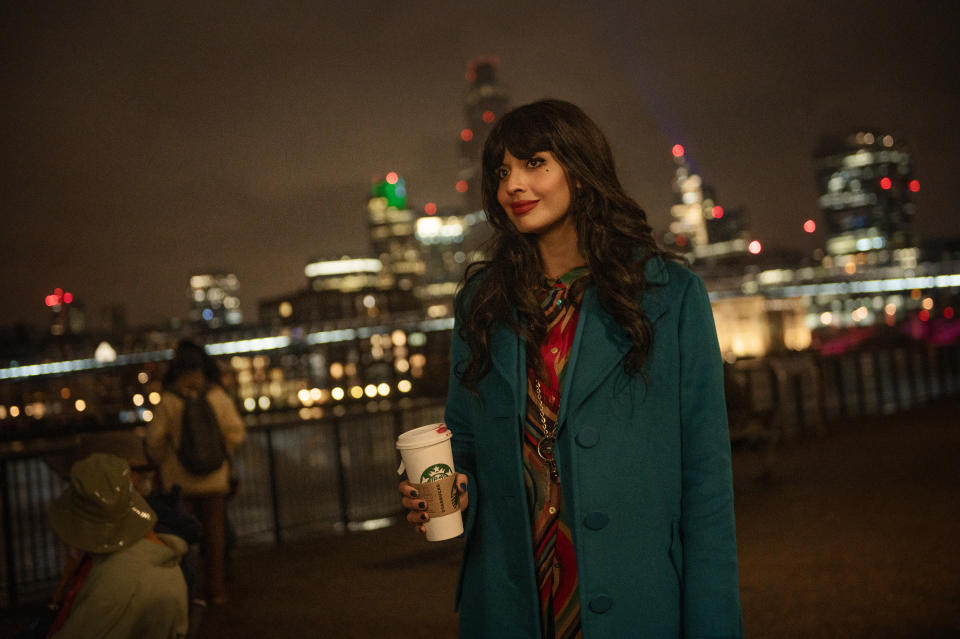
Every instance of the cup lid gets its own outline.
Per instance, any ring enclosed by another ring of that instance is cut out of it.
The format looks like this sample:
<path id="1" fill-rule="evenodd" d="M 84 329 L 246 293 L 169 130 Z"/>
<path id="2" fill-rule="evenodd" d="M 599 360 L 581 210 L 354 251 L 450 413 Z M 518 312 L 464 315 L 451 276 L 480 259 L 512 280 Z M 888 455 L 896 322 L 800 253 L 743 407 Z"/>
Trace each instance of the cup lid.
<path id="1" fill-rule="evenodd" d="M 419 427 L 405 432 L 400 435 L 396 442 L 396 448 L 400 450 L 420 448 L 432 445 L 452 437 L 452 432 L 447 427 L 445 423 L 437 423 Z"/>

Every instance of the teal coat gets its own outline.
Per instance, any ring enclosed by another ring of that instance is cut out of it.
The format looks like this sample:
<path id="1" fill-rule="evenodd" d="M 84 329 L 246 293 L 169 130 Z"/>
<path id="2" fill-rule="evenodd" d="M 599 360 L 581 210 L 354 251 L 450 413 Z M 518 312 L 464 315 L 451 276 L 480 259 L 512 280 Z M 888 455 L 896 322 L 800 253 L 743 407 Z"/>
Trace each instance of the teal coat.
<path id="1" fill-rule="evenodd" d="M 594 285 L 585 292 L 561 398 L 556 456 L 577 555 L 582 625 L 585 639 L 708 637 L 741 637 L 742 625 L 739 596 L 729 438 L 724 399 L 721 361 L 709 300 L 701 280 L 684 266 L 654 258 L 646 267 L 649 286 L 641 302 L 654 330 L 644 378 L 626 373 L 621 363 L 631 344 L 625 332 L 599 304 Z M 522 477 L 521 426 L 525 408 L 525 353 L 519 337 L 502 324 L 491 335 L 492 370 L 478 384 L 478 397 L 466 390 L 452 373 L 445 419 L 452 432 L 456 468 L 469 476 L 469 507 L 465 513 L 466 540 L 457 592 L 460 638 L 540 638 L 529 515 Z M 470 352 L 458 333 L 459 320 L 452 343 L 451 371 L 466 362 Z"/>

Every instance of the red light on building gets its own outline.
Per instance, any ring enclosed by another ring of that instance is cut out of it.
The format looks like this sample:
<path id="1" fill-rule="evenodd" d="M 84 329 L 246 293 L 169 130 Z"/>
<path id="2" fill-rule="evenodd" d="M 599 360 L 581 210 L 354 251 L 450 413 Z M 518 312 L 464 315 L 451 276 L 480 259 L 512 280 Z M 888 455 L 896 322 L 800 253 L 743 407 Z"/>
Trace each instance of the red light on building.
<path id="1" fill-rule="evenodd" d="M 952 319 L 954 316 L 954 309 L 950 306 L 944 308 L 943 313 L 944 318 L 948 319 Z"/>
<path id="2" fill-rule="evenodd" d="M 682 247 L 686 246 L 687 242 L 687 237 L 681 234 L 676 236 L 675 240 L 675 244 L 678 246 Z"/>
<path id="3" fill-rule="evenodd" d="M 672 155 L 677 158 L 683 157 L 685 154 L 685 150 L 683 146 L 679 144 L 675 144 L 672 148 Z"/>
<path id="4" fill-rule="evenodd" d="M 748 245 L 748 251 L 752 254 L 757 255 L 762 251 L 762 247 L 761 243 L 757 240 L 752 240 Z"/>
<path id="5" fill-rule="evenodd" d="M 63 290 L 59 287 L 54 289 L 53 294 L 58 297 L 61 297 L 63 294 Z"/>
<path id="6" fill-rule="evenodd" d="M 890 190 L 892 187 L 892 182 L 889 177 L 885 177 L 880 180 L 880 185 L 883 190 Z"/>
<path id="7" fill-rule="evenodd" d="M 55 306 L 59 303 L 59 298 L 54 294 L 50 294 L 46 296 L 44 301 L 46 306 L 50 307 Z"/>
<path id="8" fill-rule="evenodd" d="M 461 130 L 460 136 L 463 141 L 468 142 L 473 139 L 473 134 L 472 129 L 466 128 Z"/>
<path id="9" fill-rule="evenodd" d="M 920 184 L 918 180 L 911 180 L 909 183 L 908 187 L 910 191 L 915 193 L 920 191 Z"/>
<path id="10" fill-rule="evenodd" d="M 712 211 L 712 215 L 714 219 L 721 219 L 724 214 L 724 209 L 718 205 L 713 207 Z"/>
<path id="11" fill-rule="evenodd" d="M 64 303 L 68 304 L 72 303 L 73 299 L 74 299 L 72 293 L 68 292 L 65 292 L 62 298 Z"/>
<path id="12" fill-rule="evenodd" d="M 816 229 L 816 224 L 814 220 L 809 219 L 804 222 L 803 226 L 803 230 L 808 233 L 814 233 Z"/>
<path id="13" fill-rule="evenodd" d="M 427 215 L 433 215 L 437 212 L 437 208 L 436 204 L 432 202 L 428 202 L 424 207 L 424 210 Z"/>
<path id="14" fill-rule="evenodd" d="M 396 184 L 399 179 L 398 173 L 392 171 L 385 175 L 385 179 L 388 184 Z"/>
<path id="15" fill-rule="evenodd" d="M 482 120 L 486 123 L 492 123 L 495 118 L 494 112 L 490 110 L 485 110 L 482 115 Z"/>
<path id="16" fill-rule="evenodd" d="M 924 309 L 920 311 L 918 315 L 919 319 L 923 322 L 927 322 L 930 318 L 930 314 L 928 310 Z"/>
<path id="17" fill-rule="evenodd" d="M 465 193 L 468 189 L 468 182 L 465 180 L 459 180 L 455 186 L 456 190 L 460 193 Z"/>

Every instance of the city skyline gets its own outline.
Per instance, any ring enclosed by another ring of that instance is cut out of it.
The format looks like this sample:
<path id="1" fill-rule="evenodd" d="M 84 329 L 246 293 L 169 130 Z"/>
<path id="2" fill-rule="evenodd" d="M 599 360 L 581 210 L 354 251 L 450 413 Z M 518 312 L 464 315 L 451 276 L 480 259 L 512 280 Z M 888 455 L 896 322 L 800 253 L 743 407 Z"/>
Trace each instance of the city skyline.
<path id="1" fill-rule="evenodd" d="M 823 235 L 802 233 L 804 219 L 820 222 L 812 154 L 821 134 L 851 134 L 862 126 L 904 137 L 918 164 L 917 231 L 922 238 L 956 236 L 957 207 L 949 191 L 957 169 L 954 113 L 957 102 L 951 16 L 921 7 L 905 18 L 903 9 L 858 1 L 836 6 L 821 2 L 764 10 L 742 1 L 711 8 L 649 2 L 641 8 L 585 10 L 564 1 L 542 7 L 492 2 L 477 12 L 443 6 L 407 13 L 400 7 L 343 8 L 192 5 L 103 9 L 36 8 L 27 4 L 9 9 L 3 81 L 12 106 L 6 122 L 4 282 L 0 327 L 19 321 L 44 323 L 43 298 L 58 286 L 73 292 L 95 325 L 100 306 L 122 304 L 132 325 L 188 314 L 188 275 L 214 266 L 237 274 L 245 317 L 254 320 L 257 300 L 295 290 L 304 284 L 303 267 L 312 257 L 367 254 L 364 206 L 371 182 L 394 170 L 406 178 L 412 207 L 457 205 L 458 134 L 464 126 L 465 64 L 476 55 L 495 54 L 514 106 L 548 95 L 581 104 L 609 135 L 626 189 L 645 207 L 658 236 L 670 221 L 672 144 L 682 143 L 697 170 L 719 190 L 725 206 L 746 208 L 753 235 L 770 248 L 812 249 L 824 245 Z"/>

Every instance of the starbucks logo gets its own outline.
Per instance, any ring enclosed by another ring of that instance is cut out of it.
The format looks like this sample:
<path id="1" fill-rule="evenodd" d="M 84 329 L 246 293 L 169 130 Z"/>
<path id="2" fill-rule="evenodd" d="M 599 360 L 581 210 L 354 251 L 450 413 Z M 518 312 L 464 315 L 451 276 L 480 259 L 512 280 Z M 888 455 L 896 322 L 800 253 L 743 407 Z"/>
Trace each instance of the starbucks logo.
<path id="1" fill-rule="evenodd" d="M 437 463 L 426 468 L 421 475 L 421 483 L 434 482 L 452 476 L 453 472 L 451 468 L 445 464 L 441 463 Z"/>

